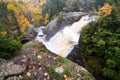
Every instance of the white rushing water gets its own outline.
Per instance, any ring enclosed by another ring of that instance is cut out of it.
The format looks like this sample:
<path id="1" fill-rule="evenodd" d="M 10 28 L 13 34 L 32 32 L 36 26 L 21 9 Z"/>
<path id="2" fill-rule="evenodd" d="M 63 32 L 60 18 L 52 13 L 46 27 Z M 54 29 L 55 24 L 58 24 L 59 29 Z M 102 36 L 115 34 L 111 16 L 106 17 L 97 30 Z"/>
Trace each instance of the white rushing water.
<path id="1" fill-rule="evenodd" d="M 85 15 L 87 16 L 83 16 L 79 21 L 74 23 L 70 26 L 66 26 L 64 29 L 60 30 L 52 37 L 51 37 L 49 41 L 46 41 L 46 36 L 47 35 L 43 34 L 42 29 L 43 28 L 45 27 L 41 27 L 39 30 L 39 32 L 36 38 L 37 41 L 41 42 L 45 45 L 47 49 L 56 54 L 63 57 L 67 57 L 67 55 L 71 52 L 75 45 L 77 45 L 79 40 L 80 34 L 80 32 L 82 28 L 83 27 L 90 22 L 94 20 L 95 20 L 94 16 L 93 16 Z"/>

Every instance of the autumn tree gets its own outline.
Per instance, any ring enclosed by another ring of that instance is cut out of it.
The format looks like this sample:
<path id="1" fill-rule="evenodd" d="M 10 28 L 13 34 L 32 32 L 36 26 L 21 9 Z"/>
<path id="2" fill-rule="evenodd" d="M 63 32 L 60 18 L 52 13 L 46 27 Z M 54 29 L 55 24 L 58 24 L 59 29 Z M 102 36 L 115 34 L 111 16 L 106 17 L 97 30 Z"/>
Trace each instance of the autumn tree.
<path id="1" fill-rule="evenodd" d="M 102 16 L 106 16 L 111 14 L 112 10 L 112 6 L 110 5 L 111 4 L 105 3 L 103 7 L 100 8 L 98 14 Z"/>
<path id="2" fill-rule="evenodd" d="M 7 3 L 2 2 L 2 1 L 0 2 L 0 30 L 3 35 L 3 32 L 5 33 L 6 32 L 6 34 L 8 34 L 10 36 L 10 35 L 13 35 L 14 33 L 13 31 L 18 30 L 17 33 L 14 34 L 18 34 L 19 35 L 20 34 L 20 31 L 19 31 L 19 26 L 18 27 L 17 18 L 15 17 L 15 13 L 12 11 L 7 9 Z M 2 32 L 2 31 L 4 31 Z"/>
<path id="3" fill-rule="evenodd" d="M 29 21 L 30 23 L 34 25 L 39 24 L 40 21 L 42 17 L 41 16 L 41 10 L 34 6 L 33 3 L 27 2 L 29 3 L 25 3 L 24 5 L 26 9 L 25 10 L 25 15 Z"/>
<path id="4" fill-rule="evenodd" d="M 0 3 L 0 18 L 1 16 L 0 23 L 0 28 L 1 26 L 0 32 L 1 30 L 0 34 L 5 35 L 13 35 L 15 36 L 23 34 L 27 28 L 29 24 L 31 24 L 35 26 L 38 25 L 46 25 L 49 21 L 49 14 L 45 13 L 45 16 L 43 16 L 42 11 L 43 11 L 42 9 L 45 4 L 46 4 L 46 0 L 42 0 L 38 1 L 38 0 L 37 1 L 23 2 L 22 1 L 16 2 L 16 0 L 15 0 L 4 2 L 1 0 Z"/>
<path id="5" fill-rule="evenodd" d="M 43 15 L 42 14 L 43 9 L 42 8 L 44 7 L 42 6 L 46 4 L 46 0 L 41 0 L 38 2 L 39 1 L 28 2 L 24 4 L 25 8 L 25 15 L 28 19 L 30 23 L 34 25 L 34 26 L 42 24 L 41 25 L 42 25 L 43 21 L 44 23 L 44 19 L 45 20 Z M 36 2 L 37 2 L 37 3 L 36 4 Z"/>
<path id="6" fill-rule="evenodd" d="M 21 5 L 23 4 L 19 4 L 10 2 L 10 4 L 9 2 L 7 6 L 8 10 L 12 10 L 15 14 L 15 18 L 17 19 L 17 24 L 18 22 L 19 29 L 21 33 L 25 33 L 24 32 L 28 26 L 29 22 L 25 16 L 24 15 L 25 7 Z"/>
<path id="7" fill-rule="evenodd" d="M 46 13 L 45 18 L 43 24 L 46 25 L 49 21 L 49 15 L 50 14 Z"/>

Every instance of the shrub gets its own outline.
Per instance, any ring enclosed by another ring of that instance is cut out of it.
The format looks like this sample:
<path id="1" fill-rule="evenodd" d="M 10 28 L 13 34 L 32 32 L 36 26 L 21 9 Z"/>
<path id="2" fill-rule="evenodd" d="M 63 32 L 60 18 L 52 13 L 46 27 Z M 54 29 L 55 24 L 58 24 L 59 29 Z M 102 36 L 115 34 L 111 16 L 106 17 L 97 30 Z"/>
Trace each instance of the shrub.
<path id="1" fill-rule="evenodd" d="M 82 44 L 82 48 L 84 51 L 84 53 L 82 55 L 84 59 L 84 66 L 86 66 L 86 68 L 87 68 L 92 72 L 99 75 L 101 74 L 107 77 L 109 77 L 113 79 L 114 80 L 120 80 L 120 28 L 120 24 L 117 24 L 116 18 L 113 18 L 114 15 L 110 15 L 112 16 L 108 16 L 100 18 L 98 21 L 94 22 L 92 22 L 83 28 L 81 34 L 82 42 L 81 40 Z"/>
<path id="2" fill-rule="evenodd" d="M 98 21 L 94 22 L 92 22 L 83 28 L 81 34 L 82 41 L 81 41 L 84 52 L 84 54 L 82 54 L 84 61 L 83 61 L 85 66 L 93 73 L 99 75 L 101 74 L 114 80 L 120 80 L 120 14 L 119 16 L 120 11 L 120 7 L 118 7 L 118 5 L 119 3 L 113 0 L 112 2 L 108 0 L 109 4 L 111 4 L 112 8 L 111 14 L 107 15 L 103 16 L 105 15 L 100 16 L 100 19 Z"/>
<path id="3" fill-rule="evenodd" d="M 5 37 L 0 35 L 0 58 L 8 59 L 11 58 L 17 54 L 17 51 L 19 51 L 22 45 L 20 44 L 22 43 L 18 43 L 20 42 L 13 40 L 15 39 Z"/>

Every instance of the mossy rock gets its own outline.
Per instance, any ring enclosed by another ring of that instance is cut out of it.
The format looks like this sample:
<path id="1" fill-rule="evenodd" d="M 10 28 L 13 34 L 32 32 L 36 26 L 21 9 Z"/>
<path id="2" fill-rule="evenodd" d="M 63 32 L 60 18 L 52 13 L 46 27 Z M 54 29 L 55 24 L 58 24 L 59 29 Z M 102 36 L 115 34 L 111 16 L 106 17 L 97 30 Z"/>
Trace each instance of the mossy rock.
<path id="1" fill-rule="evenodd" d="M 85 69 L 81 66 L 80 66 L 75 63 L 74 63 L 66 58 L 63 58 L 50 52 L 50 51 L 45 48 L 41 47 L 42 45 L 43 47 L 43 44 L 35 41 L 31 41 L 31 42 L 26 43 L 22 48 L 19 55 L 17 57 L 9 62 L 2 64 L 2 66 L 7 65 L 8 66 L 1 68 L 2 70 L 6 69 L 6 67 L 9 68 L 9 70 L 11 70 L 14 68 L 10 67 L 8 64 L 12 61 L 14 63 L 11 65 L 15 66 L 18 71 L 20 71 L 18 66 L 17 68 L 16 64 L 17 65 L 18 65 L 24 69 L 25 70 L 20 73 L 17 73 L 17 72 L 13 74 L 14 73 L 11 73 L 13 71 L 8 71 L 10 72 L 9 74 L 2 76 L 6 80 L 94 80 L 94 77 Z M 12 76 L 10 75 L 12 74 Z"/>
<path id="2" fill-rule="evenodd" d="M 74 63 L 66 58 L 63 58 L 59 56 L 49 52 L 48 50 L 39 48 L 36 54 L 37 54 L 37 59 L 42 66 L 44 66 L 46 72 L 49 74 L 50 78 L 49 80 L 65 80 L 66 78 L 68 79 L 75 80 L 79 79 L 84 80 L 94 80 L 94 78 L 87 70 L 80 66 L 75 63 Z"/>

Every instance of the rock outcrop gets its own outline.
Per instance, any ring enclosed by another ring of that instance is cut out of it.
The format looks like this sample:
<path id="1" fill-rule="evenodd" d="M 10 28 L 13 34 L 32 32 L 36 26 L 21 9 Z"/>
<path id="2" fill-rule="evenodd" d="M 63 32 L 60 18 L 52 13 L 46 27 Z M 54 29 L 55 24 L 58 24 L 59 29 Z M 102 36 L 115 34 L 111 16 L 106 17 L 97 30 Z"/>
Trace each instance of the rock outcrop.
<path id="1" fill-rule="evenodd" d="M 30 41 L 34 40 L 37 34 L 36 28 L 35 30 L 34 28 L 30 23 L 25 33 L 24 34 L 23 39 L 22 37 L 21 43 L 24 44 Z"/>
<path id="2" fill-rule="evenodd" d="M 46 34 L 45 32 L 46 36 L 47 40 L 48 40 L 55 34 L 60 30 L 64 28 L 65 26 L 69 26 L 75 22 L 79 21 L 81 17 L 87 14 L 88 13 L 78 12 L 72 12 L 64 13 L 66 12 L 61 12 L 59 15 L 49 22 L 47 26 L 46 27 Z"/>
<path id="3" fill-rule="evenodd" d="M 66 12 L 62 12 L 52 20 L 45 26 L 40 26 L 43 27 L 43 31 L 42 29 L 43 32 L 46 36 L 46 40 L 48 40 L 60 30 L 64 28 L 65 26 L 69 26 L 75 22 L 79 21 L 79 19 L 83 16 L 87 14 L 88 13 L 78 12 L 72 12 L 64 13 Z M 35 39 L 36 36 L 39 31 L 39 28 L 38 27 L 34 27 L 31 25 L 30 24 L 25 34 L 24 33 L 24 37 L 22 39 L 21 43 L 23 43 L 23 44 L 30 41 Z"/>
<path id="4" fill-rule="evenodd" d="M 94 80 L 93 76 L 86 70 L 82 67 L 76 64 L 65 58 L 63 58 L 51 53 L 47 50 L 44 48 L 42 44 L 34 41 L 32 41 L 30 42 L 25 44 L 21 50 L 19 54 L 19 55 L 12 59 L 7 61 L 1 59 L 0 62 L 0 80 Z"/>

